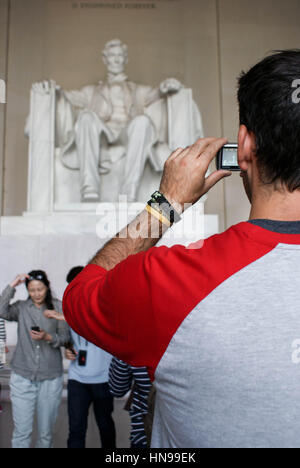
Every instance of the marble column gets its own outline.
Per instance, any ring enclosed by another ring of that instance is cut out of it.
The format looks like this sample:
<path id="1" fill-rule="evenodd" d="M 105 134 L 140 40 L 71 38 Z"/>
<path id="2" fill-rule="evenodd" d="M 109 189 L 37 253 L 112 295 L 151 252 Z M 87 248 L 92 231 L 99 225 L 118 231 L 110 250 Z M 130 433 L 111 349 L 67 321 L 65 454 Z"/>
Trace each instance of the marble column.
<path id="1" fill-rule="evenodd" d="M 8 38 L 8 28 L 9 6 L 9 0 L 0 0 L 0 80 L 4 80 L 0 84 L 2 92 L 5 85 L 7 74 L 7 60 Z M 1 91 L 0 108 L 0 217 L 2 213 L 3 185 L 4 154 L 5 123 L 5 116 L 6 106 L 3 99 L 3 94 Z"/>

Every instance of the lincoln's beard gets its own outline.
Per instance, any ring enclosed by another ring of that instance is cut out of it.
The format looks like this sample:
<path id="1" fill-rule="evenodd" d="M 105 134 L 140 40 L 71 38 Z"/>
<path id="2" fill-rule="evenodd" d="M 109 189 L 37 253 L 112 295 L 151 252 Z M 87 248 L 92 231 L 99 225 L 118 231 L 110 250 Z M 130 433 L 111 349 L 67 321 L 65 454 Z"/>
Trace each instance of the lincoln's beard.
<path id="1" fill-rule="evenodd" d="M 108 73 L 115 75 L 118 75 L 123 73 L 124 71 L 124 67 L 122 68 L 117 68 L 112 67 L 108 68 Z"/>
<path id="2" fill-rule="evenodd" d="M 117 74 L 114 74 L 109 71 L 108 70 L 107 79 L 108 83 L 114 83 L 119 82 L 121 83 L 126 81 L 127 80 L 127 76 L 124 72 L 124 71 Z"/>

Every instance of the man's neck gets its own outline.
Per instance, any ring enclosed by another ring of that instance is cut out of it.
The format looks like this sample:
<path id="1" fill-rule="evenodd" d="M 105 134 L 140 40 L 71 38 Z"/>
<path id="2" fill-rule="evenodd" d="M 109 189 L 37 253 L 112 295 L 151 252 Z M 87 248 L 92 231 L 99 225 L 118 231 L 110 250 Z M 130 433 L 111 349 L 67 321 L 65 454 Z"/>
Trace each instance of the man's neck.
<path id="1" fill-rule="evenodd" d="M 298 190 L 291 192 L 285 189 L 276 190 L 269 188 L 261 188 L 255 196 L 253 196 L 252 205 L 249 219 L 269 219 L 283 221 L 296 221 L 300 220 L 300 191 Z"/>

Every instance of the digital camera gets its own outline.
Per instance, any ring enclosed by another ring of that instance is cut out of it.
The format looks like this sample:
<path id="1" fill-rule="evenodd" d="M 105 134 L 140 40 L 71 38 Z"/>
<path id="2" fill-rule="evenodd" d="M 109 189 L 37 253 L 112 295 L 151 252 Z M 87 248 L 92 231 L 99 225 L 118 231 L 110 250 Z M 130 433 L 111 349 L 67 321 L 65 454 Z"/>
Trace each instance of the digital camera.
<path id="1" fill-rule="evenodd" d="M 216 166 L 218 170 L 221 169 L 232 171 L 239 171 L 241 170 L 238 164 L 237 153 L 238 145 L 235 143 L 229 143 L 225 145 L 224 145 L 218 153 L 216 159 Z"/>

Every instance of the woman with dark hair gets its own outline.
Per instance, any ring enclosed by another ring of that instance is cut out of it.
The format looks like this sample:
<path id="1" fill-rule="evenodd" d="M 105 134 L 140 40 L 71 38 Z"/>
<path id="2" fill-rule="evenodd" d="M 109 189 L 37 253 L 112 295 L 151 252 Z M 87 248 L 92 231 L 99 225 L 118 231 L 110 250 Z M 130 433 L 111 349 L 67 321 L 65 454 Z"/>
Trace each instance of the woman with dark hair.
<path id="1" fill-rule="evenodd" d="M 29 293 L 29 297 L 31 297 L 34 301 L 34 286 L 38 286 L 41 287 L 42 285 L 37 283 L 31 282 L 34 281 L 38 281 L 36 282 L 43 283 L 45 287 L 46 286 L 47 289 L 46 294 L 44 298 L 44 302 L 47 308 L 47 310 L 54 310 L 53 302 L 52 298 L 52 294 L 50 286 L 50 281 L 49 281 L 45 272 L 41 270 L 34 270 L 30 272 L 29 272 L 25 279 L 25 284 L 27 289 Z"/>
<path id="2" fill-rule="evenodd" d="M 54 310 L 62 313 L 61 301 L 52 297 L 50 283 L 45 272 L 41 270 L 35 270 L 27 274 L 18 275 L 5 289 L 0 297 L 0 318 L 10 321 L 18 321 L 18 340 L 15 352 L 11 362 L 12 373 L 10 385 L 14 424 L 14 431 L 12 441 L 12 448 L 30 448 L 35 408 L 37 408 L 38 438 L 36 448 L 51 448 L 53 431 L 59 408 L 63 386 L 63 374 L 62 357 L 60 347 L 70 340 L 69 330 L 65 322 L 52 320 L 47 317 L 47 310 Z M 28 299 L 10 304 L 16 292 L 16 287 L 25 283 L 29 295 Z"/>

